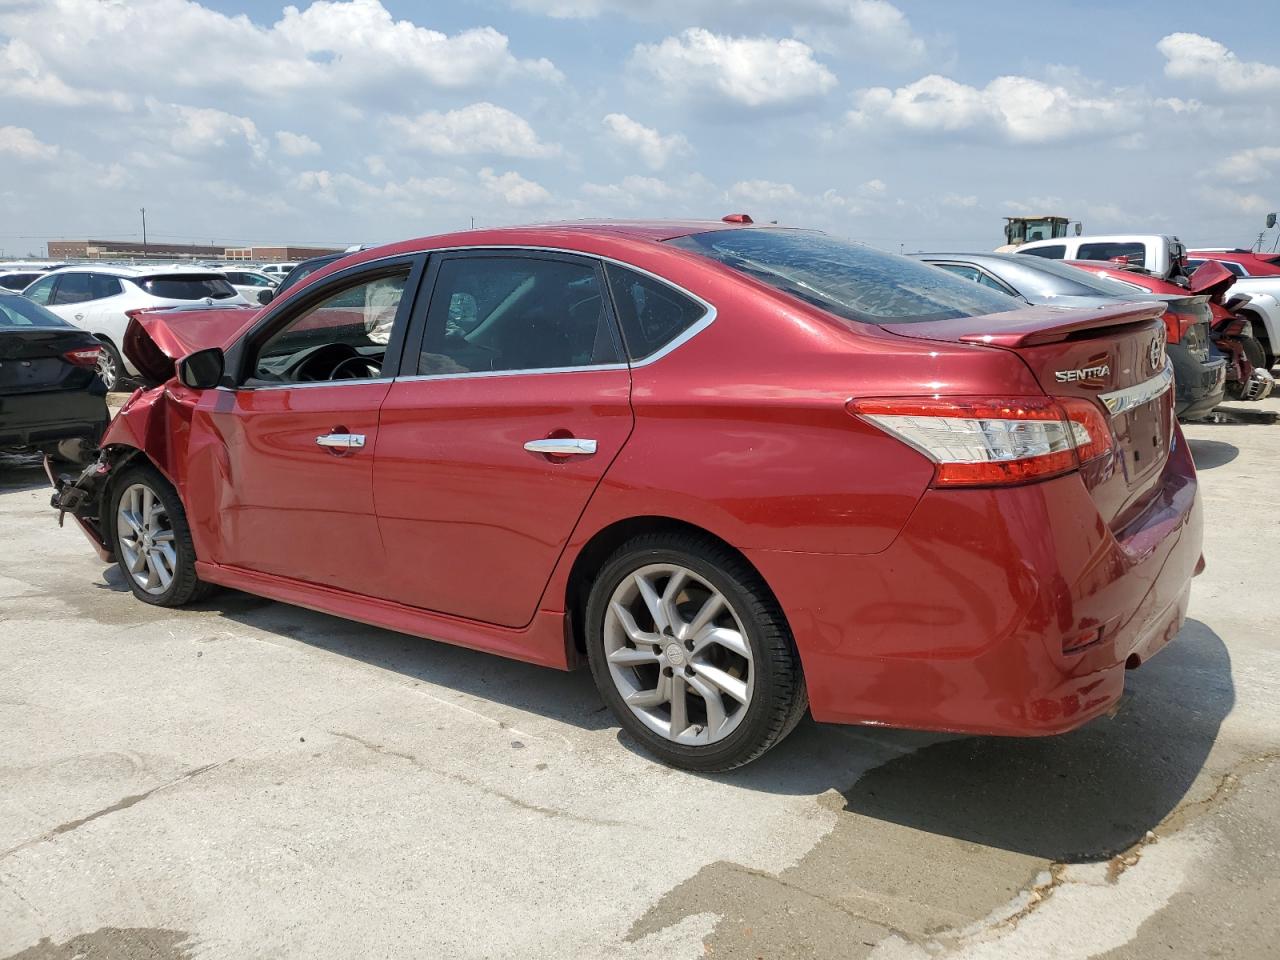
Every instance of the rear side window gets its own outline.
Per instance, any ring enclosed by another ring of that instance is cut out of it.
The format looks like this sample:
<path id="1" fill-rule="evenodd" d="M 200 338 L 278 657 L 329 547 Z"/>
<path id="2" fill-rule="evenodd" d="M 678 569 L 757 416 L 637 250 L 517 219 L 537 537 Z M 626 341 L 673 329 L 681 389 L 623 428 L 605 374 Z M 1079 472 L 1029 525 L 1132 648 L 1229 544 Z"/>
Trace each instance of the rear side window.
<path id="1" fill-rule="evenodd" d="M 40 327 L 69 328 L 73 326 L 27 298 L 19 296 L 0 296 L 0 329 L 9 328 L 31 328 Z"/>
<path id="2" fill-rule="evenodd" d="M 114 296 L 123 292 L 120 280 L 116 277 L 100 274 L 89 274 L 90 299 L 96 300 Z"/>
<path id="3" fill-rule="evenodd" d="M 607 264 L 605 269 L 628 355 L 631 360 L 640 360 L 655 353 L 673 341 L 705 316 L 708 311 L 701 303 L 648 276 L 614 264 Z"/>
<path id="4" fill-rule="evenodd" d="M 1126 242 L 1097 242 L 1081 244 L 1076 258 L 1086 260 L 1109 261 L 1121 259 L 1134 266 L 1143 266 L 1145 262 L 1145 248 L 1142 243 Z"/>
<path id="5" fill-rule="evenodd" d="M 180 300 L 225 299 L 236 295 L 236 291 L 224 277 L 218 276 L 176 274 L 161 276 L 140 278 L 135 282 L 146 292 L 158 298 Z"/>
<path id="6" fill-rule="evenodd" d="M 812 231 L 755 228 L 710 231 L 669 241 L 672 245 L 706 256 L 750 277 L 847 320 L 871 324 L 919 322 L 994 314 L 1011 311 L 1022 305 L 1018 301 L 920 262 Z"/>
<path id="7" fill-rule="evenodd" d="M 1016 251 L 1017 253 L 1049 259 L 1064 259 L 1066 250 L 1065 245 L 1057 244 L 1031 248 L 1023 248 Z"/>

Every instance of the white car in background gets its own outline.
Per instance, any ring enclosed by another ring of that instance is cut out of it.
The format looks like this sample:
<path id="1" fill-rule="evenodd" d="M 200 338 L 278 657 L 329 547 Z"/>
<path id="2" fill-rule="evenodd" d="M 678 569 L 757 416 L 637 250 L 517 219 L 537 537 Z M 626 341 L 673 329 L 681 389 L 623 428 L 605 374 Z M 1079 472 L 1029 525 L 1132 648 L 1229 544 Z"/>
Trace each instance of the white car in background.
<path id="1" fill-rule="evenodd" d="M 286 262 L 284 263 L 273 263 L 267 264 L 260 268 L 261 272 L 277 279 L 281 279 L 291 271 L 294 267 L 298 265 L 296 262 Z"/>
<path id="2" fill-rule="evenodd" d="M 129 311 L 150 308 L 204 303 L 208 305 L 247 306 L 247 302 L 220 272 L 186 267 L 124 266 L 94 264 L 64 268 L 45 274 L 24 289 L 22 294 L 65 320 L 95 335 L 106 346 L 99 356 L 99 373 L 109 390 L 116 388 L 125 376 L 139 372 L 122 357 L 123 336 L 130 320 Z"/>
<path id="3" fill-rule="evenodd" d="M 261 270 L 252 269 L 223 267 L 218 269 L 237 291 L 251 304 L 259 304 L 258 294 L 264 291 L 274 291 L 283 277 L 270 275 Z"/>
<path id="4" fill-rule="evenodd" d="M 1090 235 L 1034 241 L 1020 244 L 1014 252 L 1048 259 L 1116 262 L 1142 269 L 1153 275 L 1164 279 L 1173 280 L 1180 276 L 1187 257 L 1186 247 L 1175 235 Z"/>

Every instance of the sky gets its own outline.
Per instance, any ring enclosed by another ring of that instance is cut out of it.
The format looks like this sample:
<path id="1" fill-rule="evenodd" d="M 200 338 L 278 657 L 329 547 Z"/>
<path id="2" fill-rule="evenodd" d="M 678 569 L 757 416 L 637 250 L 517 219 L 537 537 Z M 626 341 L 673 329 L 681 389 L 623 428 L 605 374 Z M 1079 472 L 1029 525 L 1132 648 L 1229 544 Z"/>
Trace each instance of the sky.
<path id="1" fill-rule="evenodd" d="M 41 254 L 48 239 L 137 239 L 145 206 L 149 239 L 225 243 L 378 243 L 464 228 L 592 217 L 709 217 L 744 211 L 757 220 L 818 228 L 891 250 L 988 250 L 1002 242 L 1003 216 L 1049 212 L 1082 221 L 1086 232 L 1174 233 L 1193 245 L 1250 245 L 1280 196 L 1280 0 L 1237 0 L 1227 7 L 1183 0 L 980 0 L 318 0 L 291 5 L 255 0 L 0 0 L 0 254 Z"/>

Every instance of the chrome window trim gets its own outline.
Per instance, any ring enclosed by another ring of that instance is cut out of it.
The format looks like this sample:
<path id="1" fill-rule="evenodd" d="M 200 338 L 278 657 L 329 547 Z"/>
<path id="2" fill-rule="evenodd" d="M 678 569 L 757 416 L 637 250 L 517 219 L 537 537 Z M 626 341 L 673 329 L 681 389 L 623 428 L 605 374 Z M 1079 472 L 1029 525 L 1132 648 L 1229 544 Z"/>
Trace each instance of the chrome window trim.
<path id="1" fill-rule="evenodd" d="M 377 378 L 362 378 L 326 381 L 311 381 L 287 383 L 265 383 L 261 385 L 250 385 L 242 384 L 235 387 L 230 387 L 219 385 L 213 389 L 234 393 L 243 391 L 254 392 L 268 391 L 284 389 L 302 389 L 318 387 L 329 387 L 385 383 L 392 383 L 397 378 L 391 377 L 379 377 Z"/>
<path id="2" fill-rule="evenodd" d="M 639 360 L 614 364 L 588 365 L 496 371 L 474 371 L 444 374 L 423 374 L 344 381 L 321 381 L 248 387 L 242 384 L 234 388 L 220 386 L 215 389 L 233 392 L 240 390 L 268 390 L 396 381 L 404 382 L 413 381 L 567 373 L 589 371 L 634 369 L 647 366 L 663 358 L 699 334 L 714 322 L 718 312 L 713 304 L 679 284 L 646 269 L 609 256 L 572 249 L 546 246 L 481 244 L 432 248 L 390 254 L 344 268 L 357 269 L 387 261 L 417 256 L 457 252 L 487 251 L 542 252 L 568 255 L 614 264 L 650 278 L 699 303 L 706 311 L 703 317 L 658 350 Z M 258 326 L 268 319 L 264 314 L 254 326 Z"/>
<path id="3" fill-rule="evenodd" d="M 1172 387 L 1174 376 L 1171 362 L 1167 361 L 1164 369 L 1157 375 L 1145 381 L 1122 389 L 1099 395 L 1099 399 L 1113 417 L 1129 411 L 1158 398 Z"/>
<path id="4" fill-rule="evenodd" d="M 395 378 L 400 381 L 413 381 L 525 375 L 640 368 L 660 360 L 710 326 L 717 316 L 717 308 L 705 299 L 668 279 L 648 270 L 609 256 L 565 248 L 522 245 L 475 245 L 431 249 L 423 251 L 428 257 L 437 253 L 487 251 L 542 252 L 568 255 L 613 264 L 645 276 L 693 300 L 705 309 L 704 316 L 658 350 L 638 360 L 616 364 L 583 365 L 551 368 L 536 368 L 496 371 L 471 371 L 463 373 L 409 375 Z"/>

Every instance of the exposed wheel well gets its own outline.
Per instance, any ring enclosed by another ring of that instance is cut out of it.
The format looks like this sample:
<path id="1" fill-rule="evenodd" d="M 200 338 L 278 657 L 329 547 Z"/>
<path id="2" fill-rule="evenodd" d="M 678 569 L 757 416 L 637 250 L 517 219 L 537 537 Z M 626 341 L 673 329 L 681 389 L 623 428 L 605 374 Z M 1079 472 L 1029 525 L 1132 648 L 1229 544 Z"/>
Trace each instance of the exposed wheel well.
<path id="1" fill-rule="evenodd" d="M 642 516 L 619 521 L 597 532 L 584 546 L 577 556 L 571 569 L 566 590 L 566 611 L 569 618 L 573 647 L 569 652 L 571 656 L 575 652 L 585 659 L 586 645 L 583 617 L 591 587 L 600 568 L 612 553 L 625 542 L 640 535 L 667 532 L 694 535 L 715 543 L 734 553 L 759 576 L 759 572 L 741 552 L 721 538 L 699 526 L 671 518 L 658 516 Z M 768 584 L 760 577 L 767 590 Z"/>
<path id="2" fill-rule="evenodd" d="M 1244 309 L 1239 312 L 1250 319 L 1253 335 L 1262 348 L 1268 367 L 1274 366 L 1277 359 L 1274 348 L 1270 341 L 1268 331 L 1264 317 L 1254 310 Z"/>

